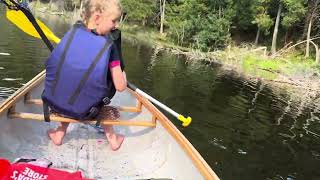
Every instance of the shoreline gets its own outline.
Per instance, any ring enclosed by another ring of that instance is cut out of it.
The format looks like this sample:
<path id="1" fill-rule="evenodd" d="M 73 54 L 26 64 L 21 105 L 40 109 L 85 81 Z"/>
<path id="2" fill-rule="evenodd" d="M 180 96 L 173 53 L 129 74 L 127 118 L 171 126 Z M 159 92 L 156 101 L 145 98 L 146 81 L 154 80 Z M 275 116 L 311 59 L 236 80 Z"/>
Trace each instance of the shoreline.
<path id="1" fill-rule="evenodd" d="M 132 29 L 128 31 L 128 25 L 124 24 L 121 28 L 126 37 L 149 44 L 151 46 L 156 46 L 161 49 L 178 55 L 184 55 L 188 60 L 203 61 L 203 60 L 220 66 L 226 70 L 235 72 L 240 76 L 250 81 L 263 81 L 267 84 L 272 83 L 272 86 L 277 88 L 289 90 L 293 92 L 300 91 L 308 91 L 320 93 L 320 82 L 317 77 L 320 77 L 320 71 L 313 67 L 318 65 L 311 59 L 306 59 L 296 51 L 291 51 L 290 53 L 273 58 L 267 55 L 267 48 L 263 46 L 258 47 L 247 45 L 230 47 L 229 45 L 225 50 L 221 50 L 210 52 L 202 52 L 198 50 L 188 48 L 179 46 L 157 39 L 161 35 L 150 35 L 150 33 L 144 33 L 140 32 L 136 33 L 132 33 Z M 295 66 L 303 66 L 296 70 L 289 73 L 290 68 Z M 295 63 L 286 64 L 284 63 L 291 61 L 292 58 Z M 260 66 L 255 64 L 256 62 L 261 63 L 265 63 Z M 302 70 L 302 73 L 298 72 Z M 305 71 L 311 71 L 306 73 Z"/>
<path id="2" fill-rule="evenodd" d="M 320 94 L 320 67 L 320 63 L 318 68 L 313 59 L 307 59 L 300 55 L 298 51 L 291 50 L 291 51 L 273 58 L 267 55 L 268 52 L 266 47 L 262 46 L 254 46 L 246 44 L 235 46 L 229 45 L 226 49 L 209 52 L 202 52 L 199 50 L 179 46 L 172 43 L 170 41 L 167 37 L 161 35 L 153 29 L 138 26 L 136 25 L 122 24 L 120 28 L 126 38 L 131 39 L 148 44 L 149 45 L 174 54 L 185 56 L 188 60 L 195 61 L 205 61 L 215 64 L 228 71 L 230 71 L 247 80 L 255 82 L 260 81 L 278 90 L 285 91 L 299 98 L 302 94 L 312 94 L 313 97 Z M 65 21 L 70 23 L 74 22 L 75 12 L 65 12 L 47 11 L 48 7 L 44 4 L 36 5 L 32 3 L 30 5 L 35 12 L 43 14 L 45 9 L 46 14 L 51 13 L 49 15 L 63 17 Z"/>

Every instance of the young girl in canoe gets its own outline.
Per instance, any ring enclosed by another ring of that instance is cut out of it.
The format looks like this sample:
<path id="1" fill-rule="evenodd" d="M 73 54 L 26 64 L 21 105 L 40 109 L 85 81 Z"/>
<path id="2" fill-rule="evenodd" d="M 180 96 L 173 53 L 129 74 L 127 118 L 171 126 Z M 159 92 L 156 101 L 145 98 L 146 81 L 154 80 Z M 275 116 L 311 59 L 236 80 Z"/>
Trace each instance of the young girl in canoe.
<path id="1" fill-rule="evenodd" d="M 126 76 L 121 67 L 120 56 L 118 51 L 109 35 L 111 31 L 115 29 L 121 14 L 121 8 L 118 0 L 88 0 L 84 2 L 84 7 L 81 14 L 82 22 L 76 23 L 73 27 L 62 39 L 46 62 L 46 72 L 45 89 L 42 98 L 45 104 L 49 106 L 51 110 L 63 116 L 84 120 L 96 118 L 99 111 L 106 111 L 113 114 L 114 118 L 118 118 L 119 112 L 115 111 L 111 108 L 101 108 L 109 103 L 113 95 L 112 88 L 114 88 L 118 91 L 124 91 L 127 85 Z M 124 139 L 124 135 L 116 134 L 112 126 L 103 126 L 112 151 L 119 149 Z M 47 132 L 49 137 L 55 145 L 61 145 L 67 130 L 69 123 L 61 123 L 61 125 L 55 129 L 51 129 Z"/>

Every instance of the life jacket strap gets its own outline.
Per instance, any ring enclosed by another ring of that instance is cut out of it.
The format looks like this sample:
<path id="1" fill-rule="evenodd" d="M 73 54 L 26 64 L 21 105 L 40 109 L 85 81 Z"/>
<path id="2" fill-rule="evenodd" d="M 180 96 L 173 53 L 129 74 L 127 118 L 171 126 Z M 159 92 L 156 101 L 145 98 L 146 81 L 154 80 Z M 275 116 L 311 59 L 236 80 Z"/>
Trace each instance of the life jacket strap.
<path id="1" fill-rule="evenodd" d="M 32 162 L 38 160 L 36 159 L 30 159 L 24 158 L 20 158 L 16 161 L 14 162 L 17 163 L 27 163 Z"/>
<path id="2" fill-rule="evenodd" d="M 49 160 L 45 158 L 41 158 L 25 157 L 24 156 L 19 158 L 18 158 L 14 160 L 13 164 L 25 163 L 34 165 L 46 168 L 49 168 L 53 163 Z"/>
<path id="3" fill-rule="evenodd" d="M 43 106 L 44 121 L 46 122 L 50 122 L 51 121 L 50 118 L 49 106 L 48 103 L 43 99 L 45 98 L 42 98 Z M 43 89 L 42 95 L 43 97 L 44 91 Z"/>
<path id="4" fill-rule="evenodd" d="M 55 90 L 58 82 L 60 78 L 60 74 L 61 72 L 62 66 L 64 63 L 66 56 L 66 55 L 68 51 L 75 34 L 77 29 L 77 27 L 73 27 L 70 35 L 66 43 L 66 45 L 59 61 L 59 62 L 56 73 L 55 72 L 55 77 L 52 89 L 52 95 L 56 94 L 55 93 Z"/>
<path id="5" fill-rule="evenodd" d="M 89 113 L 85 119 L 91 120 L 96 118 L 98 115 L 100 111 L 100 108 L 96 107 L 91 107 Z"/>

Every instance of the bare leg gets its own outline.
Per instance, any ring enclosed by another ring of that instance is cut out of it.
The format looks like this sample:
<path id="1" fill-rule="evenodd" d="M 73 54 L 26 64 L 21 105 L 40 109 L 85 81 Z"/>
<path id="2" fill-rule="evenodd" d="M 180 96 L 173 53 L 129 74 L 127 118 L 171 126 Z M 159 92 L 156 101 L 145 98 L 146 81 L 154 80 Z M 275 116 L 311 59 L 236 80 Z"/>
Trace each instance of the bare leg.
<path id="1" fill-rule="evenodd" d="M 112 125 L 105 125 L 103 126 L 105 133 L 105 135 L 109 142 L 110 146 L 110 148 L 114 151 L 118 150 L 121 146 L 124 140 L 124 136 L 119 134 L 117 134 L 115 133 Z M 119 118 L 120 116 L 119 112 L 116 108 L 109 106 L 104 106 L 101 110 L 98 118 L 105 119 L 109 119 L 113 120 Z"/>
<path id="2" fill-rule="evenodd" d="M 60 146 L 62 143 L 62 141 L 66 133 L 66 131 L 68 127 L 69 123 L 62 122 L 60 126 L 58 128 L 54 129 L 49 129 L 47 132 L 48 136 L 52 141 L 55 145 Z"/>
<path id="3" fill-rule="evenodd" d="M 103 125 L 105 132 L 105 134 L 110 144 L 110 148 L 114 151 L 118 150 L 121 146 L 124 140 L 124 136 L 119 134 L 116 134 L 114 131 L 113 126 L 109 125 L 105 125 L 104 127 Z"/>

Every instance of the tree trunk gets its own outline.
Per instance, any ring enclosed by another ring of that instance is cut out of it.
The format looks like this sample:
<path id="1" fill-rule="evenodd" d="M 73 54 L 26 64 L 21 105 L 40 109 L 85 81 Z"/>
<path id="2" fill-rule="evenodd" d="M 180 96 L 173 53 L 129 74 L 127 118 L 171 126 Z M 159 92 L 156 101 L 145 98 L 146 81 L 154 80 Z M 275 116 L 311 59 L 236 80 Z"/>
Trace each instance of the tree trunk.
<path id="1" fill-rule="evenodd" d="M 317 0 L 314 5 L 316 6 L 312 8 L 314 9 L 313 10 L 310 16 L 309 23 L 308 22 L 307 38 L 306 48 L 306 52 L 305 56 L 306 58 L 309 57 L 310 53 L 309 54 L 310 50 L 310 42 L 311 30 L 313 22 L 314 17 L 316 16 L 316 12 L 317 6 L 319 2 L 319 0 Z"/>
<path id="2" fill-rule="evenodd" d="M 320 57 L 318 56 L 320 56 L 319 54 L 316 58 L 316 63 L 319 64 L 319 61 Z M 320 49 L 318 49 L 318 53 L 320 50 Z"/>
<path id="3" fill-rule="evenodd" d="M 83 8 L 83 0 L 80 0 L 80 4 L 79 13 L 80 11 L 79 15 L 81 15 L 81 12 Z"/>
<path id="4" fill-rule="evenodd" d="M 50 0 L 49 3 L 49 10 L 51 10 L 52 6 L 52 0 Z"/>
<path id="5" fill-rule="evenodd" d="M 81 13 L 83 2 L 84 1 L 80 0 L 80 4 L 79 8 L 77 8 L 77 4 L 75 4 L 75 7 L 73 11 L 73 16 L 72 21 L 74 24 L 77 20 L 81 19 L 80 16 L 81 18 Z"/>
<path id="6" fill-rule="evenodd" d="M 258 26 L 258 28 L 255 40 L 255 44 L 257 47 L 259 39 L 260 35 L 260 28 Z"/>
<path id="7" fill-rule="evenodd" d="M 319 0 L 314 1 L 310 0 L 309 2 L 308 0 L 308 9 L 305 20 L 303 32 L 301 39 L 303 40 L 306 39 L 308 31 L 309 25 L 309 23 L 313 16 L 314 17 L 315 17 L 315 13 L 317 13 L 317 11 L 316 11 L 318 7 L 317 8 L 319 1 Z"/>
<path id="8" fill-rule="evenodd" d="M 288 41 L 289 34 L 289 30 L 287 29 L 285 33 L 284 40 L 284 44 L 286 45 Z"/>
<path id="9" fill-rule="evenodd" d="M 272 55 L 275 55 L 276 51 L 276 47 L 277 39 L 278 32 L 280 20 L 280 17 L 282 9 L 282 5 L 280 2 L 277 14 L 276 21 L 273 34 L 272 44 L 271 49 Z"/>
<path id="10" fill-rule="evenodd" d="M 163 26 L 164 22 L 165 10 L 165 6 L 166 0 L 161 0 L 160 1 L 162 5 L 160 6 L 161 16 L 160 30 L 160 34 L 163 34 Z M 161 2 L 163 1 L 163 3 Z"/>
<path id="11" fill-rule="evenodd" d="M 309 22 L 308 28 L 307 39 L 306 48 L 306 52 L 305 56 L 306 58 L 309 57 L 309 53 L 310 43 L 310 38 L 312 23 L 312 18 L 313 20 L 312 16 Z"/>

